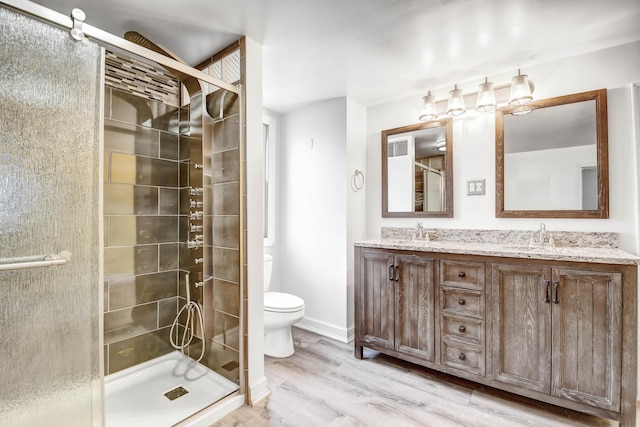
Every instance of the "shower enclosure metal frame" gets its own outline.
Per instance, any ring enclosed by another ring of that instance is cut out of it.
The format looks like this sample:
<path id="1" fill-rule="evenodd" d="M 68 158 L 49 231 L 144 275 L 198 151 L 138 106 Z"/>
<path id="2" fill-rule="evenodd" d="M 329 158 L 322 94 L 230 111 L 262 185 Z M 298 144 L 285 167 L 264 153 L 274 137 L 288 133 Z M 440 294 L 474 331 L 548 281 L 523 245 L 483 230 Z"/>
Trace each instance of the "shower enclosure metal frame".
<path id="1" fill-rule="evenodd" d="M 26 0 L 0 0 L 0 4 L 14 10 L 60 27 L 69 29 L 73 38 L 80 41 L 86 37 L 94 40 L 103 45 L 114 47 L 156 63 L 167 68 L 192 77 L 238 95 L 240 102 L 239 116 L 240 120 L 240 128 L 244 129 L 244 112 L 241 85 L 234 85 L 223 81 L 173 59 L 114 35 L 88 24 L 84 23 L 84 13 L 76 9 L 72 12 L 72 16 L 67 16 Z M 241 264 L 239 269 L 240 281 L 240 296 L 245 295 L 245 272 L 244 266 L 245 254 L 244 225 L 240 225 L 239 256 Z M 240 393 L 244 394 L 246 389 L 245 366 L 241 366 L 246 362 L 246 347 L 241 339 L 240 346 Z M 243 337 L 246 326 L 246 314 L 244 310 L 244 304 L 240 304 L 240 330 Z M 245 174 L 243 162 L 240 161 L 239 188 L 243 189 L 245 185 Z M 240 131 L 239 157 L 244 160 L 244 134 Z M 240 218 L 244 224 L 245 206 L 242 195 L 239 199 Z M 101 370 L 103 370 L 104 361 L 101 355 L 100 360 Z M 102 335 L 103 324 L 101 320 L 100 325 L 100 335 Z M 100 283 L 102 283 L 102 273 L 101 271 Z M 100 407 L 104 406 L 100 402 Z"/>

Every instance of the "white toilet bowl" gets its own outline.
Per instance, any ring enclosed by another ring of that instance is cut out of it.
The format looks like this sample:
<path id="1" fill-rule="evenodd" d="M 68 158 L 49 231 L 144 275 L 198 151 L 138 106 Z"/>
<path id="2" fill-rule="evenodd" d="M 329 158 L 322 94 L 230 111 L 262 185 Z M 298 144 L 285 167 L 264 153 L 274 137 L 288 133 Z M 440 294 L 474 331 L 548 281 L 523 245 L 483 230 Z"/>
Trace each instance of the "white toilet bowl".
<path id="1" fill-rule="evenodd" d="M 264 294 L 265 303 L 264 310 L 264 351 L 266 355 L 277 357 L 286 357 L 291 356 L 294 352 L 293 342 L 291 332 L 291 326 L 301 320 L 304 316 L 304 301 L 300 298 L 296 296 L 288 294 L 276 292 L 268 292 Z"/>
<path id="2" fill-rule="evenodd" d="M 293 342 L 291 332 L 291 326 L 299 321 L 303 318 L 305 313 L 304 306 L 304 301 L 299 297 L 289 294 L 277 292 L 267 292 L 270 284 L 273 257 L 264 253 L 264 354 L 274 357 L 286 357 L 291 356 L 294 352 Z"/>

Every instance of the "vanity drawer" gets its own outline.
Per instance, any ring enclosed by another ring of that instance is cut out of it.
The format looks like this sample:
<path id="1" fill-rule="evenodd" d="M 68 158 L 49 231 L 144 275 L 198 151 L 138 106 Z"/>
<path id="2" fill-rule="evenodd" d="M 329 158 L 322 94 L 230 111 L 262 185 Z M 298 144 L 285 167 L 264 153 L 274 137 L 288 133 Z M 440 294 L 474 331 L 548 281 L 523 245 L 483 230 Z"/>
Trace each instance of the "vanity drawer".
<path id="1" fill-rule="evenodd" d="M 440 296 L 441 310 L 443 314 L 453 314 L 461 316 L 471 316 L 477 318 L 484 319 L 485 307 L 485 296 L 483 292 L 473 291 L 458 288 L 440 287 Z"/>
<path id="2" fill-rule="evenodd" d="M 485 335 L 484 321 L 480 319 L 463 316 L 456 316 L 443 314 L 441 318 L 441 322 L 442 338 L 448 338 L 470 344 L 483 346 Z"/>
<path id="3" fill-rule="evenodd" d="M 474 374 L 484 376 L 485 374 L 485 355 L 482 349 L 471 346 L 467 346 L 446 340 L 442 342 L 442 363 L 447 366 Z"/>
<path id="4" fill-rule="evenodd" d="M 485 264 L 478 262 L 441 260 L 440 265 L 441 285 L 459 287 L 468 289 L 485 290 Z"/>

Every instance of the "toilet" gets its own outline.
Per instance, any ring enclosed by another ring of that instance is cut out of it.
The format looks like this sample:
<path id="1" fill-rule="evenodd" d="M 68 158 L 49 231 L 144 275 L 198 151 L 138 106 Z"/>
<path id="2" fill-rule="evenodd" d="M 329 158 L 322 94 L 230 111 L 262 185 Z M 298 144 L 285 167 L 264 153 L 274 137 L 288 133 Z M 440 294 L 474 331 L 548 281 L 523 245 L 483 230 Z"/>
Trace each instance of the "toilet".
<path id="1" fill-rule="evenodd" d="M 305 313 L 304 301 L 299 297 L 290 294 L 277 292 L 268 292 L 270 284 L 272 271 L 273 257 L 268 254 L 264 254 L 264 353 L 269 356 L 276 357 L 286 357 L 291 356 L 294 352 L 293 342 L 291 332 L 292 325 L 301 320 Z"/>

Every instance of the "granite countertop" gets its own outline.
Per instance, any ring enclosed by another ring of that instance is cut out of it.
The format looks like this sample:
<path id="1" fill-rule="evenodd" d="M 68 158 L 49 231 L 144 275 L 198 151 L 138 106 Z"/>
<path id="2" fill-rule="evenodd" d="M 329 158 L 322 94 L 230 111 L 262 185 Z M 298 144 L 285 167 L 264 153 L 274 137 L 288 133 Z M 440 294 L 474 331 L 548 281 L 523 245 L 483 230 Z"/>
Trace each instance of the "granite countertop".
<path id="1" fill-rule="evenodd" d="M 526 244 L 512 243 L 481 243 L 477 242 L 408 240 L 396 239 L 382 239 L 377 239 L 354 242 L 355 246 L 363 247 L 443 253 L 476 255 L 517 258 L 582 262 L 612 264 L 637 265 L 640 259 L 636 256 L 612 247 L 572 247 L 530 246 Z"/>

